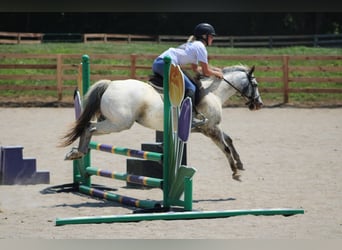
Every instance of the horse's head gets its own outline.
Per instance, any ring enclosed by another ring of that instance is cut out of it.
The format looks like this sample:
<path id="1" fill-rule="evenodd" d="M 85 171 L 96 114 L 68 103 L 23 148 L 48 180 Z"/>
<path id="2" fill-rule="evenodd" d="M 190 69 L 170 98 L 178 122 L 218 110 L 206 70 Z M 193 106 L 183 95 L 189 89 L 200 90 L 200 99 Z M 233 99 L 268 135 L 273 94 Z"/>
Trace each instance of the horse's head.
<path id="1" fill-rule="evenodd" d="M 238 78 L 237 77 L 233 78 L 236 80 L 228 81 L 228 80 L 224 78 L 224 81 L 230 85 L 245 98 L 247 99 L 246 105 L 248 105 L 249 110 L 256 110 L 260 109 L 263 105 L 263 103 L 259 93 L 258 87 L 258 83 L 253 73 L 255 69 L 255 65 L 250 69 L 246 68 L 248 67 L 240 66 L 242 67 L 233 67 L 233 69 L 237 69 L 237 71 L 239 71 L 243 73 L 243 75 Z M 228 68 L 223 69 L 223 74 L 232 72 L 232 68 L 228 66 Z"/>

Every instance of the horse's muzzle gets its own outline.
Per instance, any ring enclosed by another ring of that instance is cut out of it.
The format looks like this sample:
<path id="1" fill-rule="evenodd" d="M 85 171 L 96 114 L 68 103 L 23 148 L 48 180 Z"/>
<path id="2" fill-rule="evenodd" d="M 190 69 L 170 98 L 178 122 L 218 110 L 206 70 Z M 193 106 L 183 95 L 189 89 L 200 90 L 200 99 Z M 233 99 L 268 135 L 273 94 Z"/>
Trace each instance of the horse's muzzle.
<path id="1" fill-rule="evenodd" d="M 245 104 L 249 105 L 248 106 L 249 110 L 253 111 L 254 110 L 258 110 L 262 108 L 263 104 L 263 103 L 256 100 L 257 101 L 251 101 Z"/>

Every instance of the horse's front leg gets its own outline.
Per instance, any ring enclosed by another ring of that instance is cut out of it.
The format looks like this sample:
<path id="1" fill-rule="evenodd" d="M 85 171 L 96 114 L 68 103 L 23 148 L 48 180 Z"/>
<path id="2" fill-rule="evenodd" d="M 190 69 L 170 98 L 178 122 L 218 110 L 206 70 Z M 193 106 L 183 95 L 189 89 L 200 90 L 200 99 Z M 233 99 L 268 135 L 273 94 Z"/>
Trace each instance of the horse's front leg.
<path id="1" fill-rule="evenodd" d="M 225 155 L 228 160 L 229 163 L 232 171 L 233 172 L 232 176 L 234 180 L 239 180 L 240 182 L 240 177 L 241 175 L 238 167 L 234 160 L 234 157 L 233 157 L 231 148 L 229 143 L 226 143 L 224 134 L 221 129 L 217 126 L 209 128 L 207 126 L 205 130 L 203 128 L 201 132 L 207 136 L 212 139 L 212 140 L 221 150 Z"/>
<path id="2" fill-rule="evenodd" d="M 240 157 L 235 148 L 233 144 L 233 140 L 225 133 L 223 132 L 224 139 L 231 151 L 234 159 L 236 163 L 237 168 L 240 170 L 246 170 L 243 167 L 243 165 L 240 159 Z"/>

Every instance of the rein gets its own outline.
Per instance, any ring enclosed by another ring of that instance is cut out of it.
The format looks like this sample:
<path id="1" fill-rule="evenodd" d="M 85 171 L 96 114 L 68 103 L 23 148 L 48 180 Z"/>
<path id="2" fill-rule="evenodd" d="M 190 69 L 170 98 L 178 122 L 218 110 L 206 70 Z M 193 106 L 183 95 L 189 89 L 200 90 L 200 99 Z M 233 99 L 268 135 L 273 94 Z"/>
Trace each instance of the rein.
<path id="1" fill-rule="evenodd" d="M 232 87 L 243 96 L 249 99 L 249 97 L 248 97 L 240 90 L 236 87 L 230 82 L 223 77 L 223 80 L 227 83 Z"/>

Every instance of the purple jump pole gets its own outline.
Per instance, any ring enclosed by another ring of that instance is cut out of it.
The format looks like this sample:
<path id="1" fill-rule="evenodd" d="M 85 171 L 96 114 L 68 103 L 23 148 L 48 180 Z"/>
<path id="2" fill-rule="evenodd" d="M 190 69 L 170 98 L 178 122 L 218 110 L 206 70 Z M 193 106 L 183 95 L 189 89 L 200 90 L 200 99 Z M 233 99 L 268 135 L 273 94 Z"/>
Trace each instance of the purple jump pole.
<path id="1" fill-rule="evenodd" d="M 163 154 L 154 152 L 143 151 L 141 150 L 130 149 L 122 147 L 117 147 L 110 145 L 97 143 L 95 142 L 90 142 L 89 147 L 92 149 L 110 153 L 123 155 L 131 157 L 139 158 L 144 159 L 155 161 L 162 161 Z"/>

